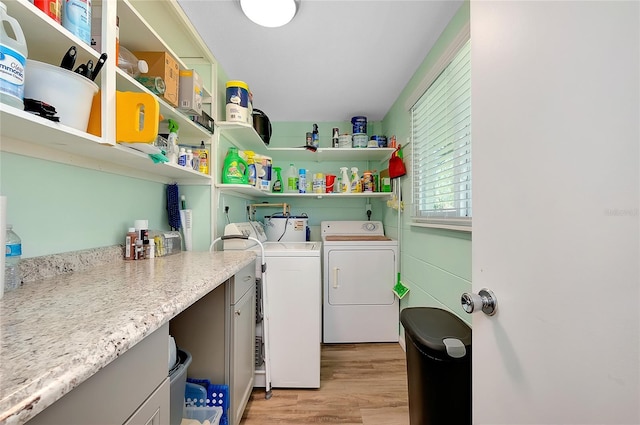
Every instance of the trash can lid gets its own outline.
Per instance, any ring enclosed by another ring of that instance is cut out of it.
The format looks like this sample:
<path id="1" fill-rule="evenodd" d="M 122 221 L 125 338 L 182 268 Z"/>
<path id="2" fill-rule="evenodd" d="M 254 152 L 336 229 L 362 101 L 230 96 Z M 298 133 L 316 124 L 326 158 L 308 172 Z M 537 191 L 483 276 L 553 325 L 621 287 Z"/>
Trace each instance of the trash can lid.
<path id="1" fill-rule="evenodd" d="M 427 307 L 410 307 L 402 310 L 400 316 L 400 320 L 405 330 L 420 350 L 439 358 L 463 358 L 470 352 L 471 342 L 471 328 L 463 321 L 452 313 L 442 309 Z"/>

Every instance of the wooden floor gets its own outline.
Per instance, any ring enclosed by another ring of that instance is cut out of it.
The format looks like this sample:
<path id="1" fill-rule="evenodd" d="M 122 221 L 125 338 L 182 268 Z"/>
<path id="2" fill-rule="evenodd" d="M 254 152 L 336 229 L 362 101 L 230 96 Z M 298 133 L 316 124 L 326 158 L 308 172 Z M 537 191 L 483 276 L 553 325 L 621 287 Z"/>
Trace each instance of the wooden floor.
<path id="1" fill-rule="evenodd" d="M 241 425 L 302 424 L 324 423 L 378 425 L 409 425 L 405 353 L 398 343 L 378 343 L 374 344 L 331 344 L 322 346 L 321 373 L 321 389 L 284 389 L 274 388 L 270 400 L 264 398 L 264 389 L 254 389 L 244 413 Z"/>

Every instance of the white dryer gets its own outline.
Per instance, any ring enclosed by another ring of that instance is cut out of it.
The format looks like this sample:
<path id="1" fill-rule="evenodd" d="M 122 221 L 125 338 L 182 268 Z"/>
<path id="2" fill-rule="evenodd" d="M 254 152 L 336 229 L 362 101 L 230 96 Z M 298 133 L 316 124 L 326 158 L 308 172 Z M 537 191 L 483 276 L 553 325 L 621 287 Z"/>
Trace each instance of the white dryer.
<path id="1" fill-rule="evenodd" d="M 397 342 L 399 337 L 399 302 L 393 291 L 397 276 L 398 242 L 385 236 L 382 221 L 324 221 L 320 223 L 323 243 L 323 343 Z"/>

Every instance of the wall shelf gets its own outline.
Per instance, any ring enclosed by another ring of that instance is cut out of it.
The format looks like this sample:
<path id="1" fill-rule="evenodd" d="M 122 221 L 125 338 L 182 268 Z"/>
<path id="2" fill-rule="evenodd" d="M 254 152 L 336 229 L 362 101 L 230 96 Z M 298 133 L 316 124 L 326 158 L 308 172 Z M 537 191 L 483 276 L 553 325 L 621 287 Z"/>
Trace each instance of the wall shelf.
<path id="1" fill-rule="evenodd" d="M 304 198 L 331 199 L 358 198 L 380 198 L 389 197 L 393 194 L 389 192 L 372 192 L 350 193 L 274 193 L 260 190 L 250 185 L 238 184 L 215 184 L 216 188 L 221 192 L 229 192 L 241 194 L 252 198 L 271 197 Z"/>

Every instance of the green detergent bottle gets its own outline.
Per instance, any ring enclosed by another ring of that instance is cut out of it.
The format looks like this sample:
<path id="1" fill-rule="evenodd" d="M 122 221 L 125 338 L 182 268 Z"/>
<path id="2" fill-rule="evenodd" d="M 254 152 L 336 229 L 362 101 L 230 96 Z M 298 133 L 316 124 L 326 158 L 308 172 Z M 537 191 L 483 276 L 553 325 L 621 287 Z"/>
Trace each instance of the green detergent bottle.
<path id="1" fill-rule="evenodd" d="M 230 147 L 224 161 L 222 173 L 222 184 L 249 184 L 248 175 L 248 165 L 246 161 L 241 158 L 236 147 Z"/>
<path id="2" fill-rule="evenodd" d="M 276 174 L 276 177 L 272 187 L 272 192 L 277 193 L 282 193 L 283 191 L 282 179 L 281 174 L 281 168 L 279 167 L 272 167 Z"/>

